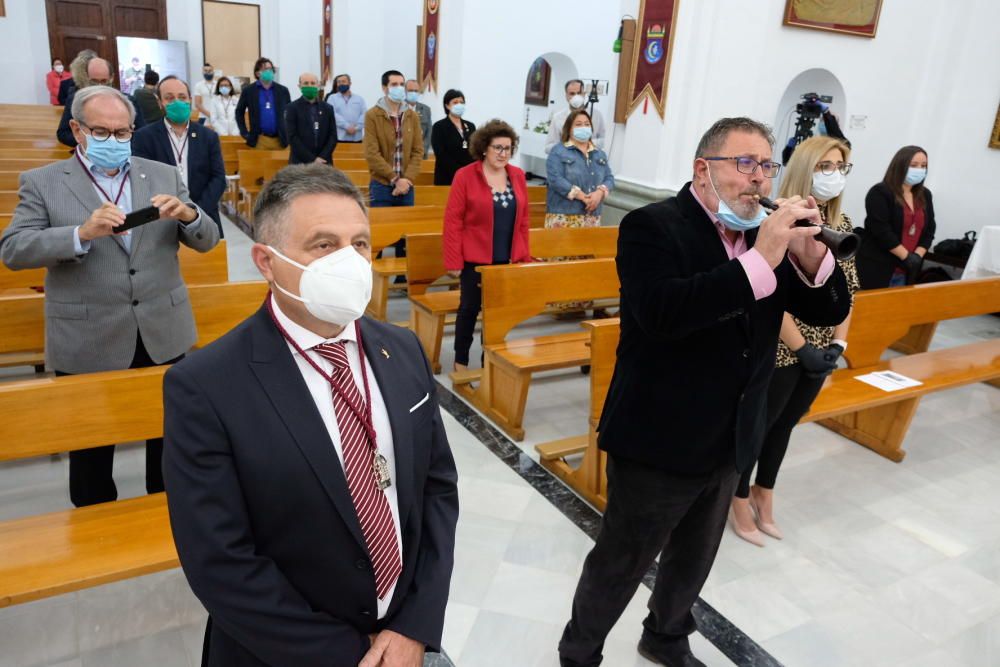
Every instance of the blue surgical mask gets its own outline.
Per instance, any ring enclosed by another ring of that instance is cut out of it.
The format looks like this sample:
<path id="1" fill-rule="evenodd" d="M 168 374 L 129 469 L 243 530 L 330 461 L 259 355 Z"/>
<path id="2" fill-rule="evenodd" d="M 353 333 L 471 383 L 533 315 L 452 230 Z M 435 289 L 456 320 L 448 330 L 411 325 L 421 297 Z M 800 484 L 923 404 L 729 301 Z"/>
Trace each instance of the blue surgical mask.
<path id="1" fill-rule="evenodd" d="M 572 128 L 572 137 L 578 141 L 585 142 L 590 140 L 593 134 L 592 128 L 588 126 L 580 126 Z"/>
<path id="2" fill-rule="evenodd" d="M 466 108 L 465 104 L 461 103 L 455 103 L 451 108 L 451 114 L 457 117 L 462 117 L 464 113 Z"/>
<path id="3" fill-rule="evenodd" d="M 337 87 L 338 92 L 342 94 L 347 93 L 350 89 L 350 85 L 348 84 L 342 84 Z"/>
<path id="4" fill-rule="evenodd" d="M 767 213 L 763 207 L 758 205 L 756 214 L 750 219 L 743 218 L 737 215 L 720 196 L 715 186 L 714 181 L 710 176 L 709 178 L 710 182 L 719 202 L 717 216 L 724 226 L 733 231 L 744 232 L 758 228 L 762 222 L 767 217 Z"/>
<path id="5" fill-rule="evenodd" d="M 388 88 L 388 98 L 394 102 L 399 103 L 403 102 L 406 98 L 406 92 L 403 86 L 393 86 Z"/>
<path id="6" fill-rule="evenodd" d="M 94 164 L 106 170 L 113 170 L 122 168 L 131 156 L 131 142 L 122 143 L 111 137 L 104 141 L 97 141 L 92 136 L 87 135 L 86 157 Z"/>
<path id="7" fill-rule="evenodd" d="M 222 95 L 229 95 L 231 92 L 231 87 L 229 86 L 220 86 L 219 89 L 219 93 Z"/>
<path id="8" fill-rule="evenodd" d="M 411 91 L 406 93 L 405 99 L 408 103 L 413 104 L 417 103 L 420 99 L 420 92 Z"/>
<path id="9" fill-rule="evenodd" d="M 908 185 L 913 186 L 923 182 L 926 178 L 927 174 L 927 168 L 919 168 L 909 167 L 905 179 L 905 183 Z"/>

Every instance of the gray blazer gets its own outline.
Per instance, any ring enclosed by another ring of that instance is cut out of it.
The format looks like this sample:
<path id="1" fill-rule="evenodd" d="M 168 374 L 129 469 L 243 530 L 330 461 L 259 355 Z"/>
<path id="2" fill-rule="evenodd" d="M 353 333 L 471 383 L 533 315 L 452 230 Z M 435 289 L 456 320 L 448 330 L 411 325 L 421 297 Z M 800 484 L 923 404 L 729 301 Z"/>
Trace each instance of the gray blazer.
<path id="1" fill-rule="evenodd" d="M 177 255 L 180 242 L 202 253 L 211 250 L 219 240 L 219 228 L 201 209 L 202 221 L 192 232 L 175 221 L 161 220 L 132 229 L 131 255 L 117 236 L 94 239 L 87 254 L 76 256 L 74 246 L 74 227 L 81 225 L 102 202 L 79 161 L 75 157 L 21 173 L 18 205 L 0 241 L 0 259 L 12 270 L 47 267 L 45 284 L 46 360 L 52 369 L 74 374 L 129 368 L 135 352 L 138 332 L 151 358 L 159 363 L 185 354 L 197 340 L 195 324 L 187 290 L 180 273 Z M 134 210 L 146 207 L 154 194 L 168 194 L 190 203 L 191 197 L 174 167 L 132 156 L 129 182 Z"/>
<path id="2" fill-rule="evenodd" d="M 432 126 L 431 121 L 431 111 L 429 106 L 421 102 L 416 102 L 414 110 L 417 112 L 420 119 L 424 150 L 424 158 L 428 157 L 428 153 L 431 146 L 430 135 Z"/>

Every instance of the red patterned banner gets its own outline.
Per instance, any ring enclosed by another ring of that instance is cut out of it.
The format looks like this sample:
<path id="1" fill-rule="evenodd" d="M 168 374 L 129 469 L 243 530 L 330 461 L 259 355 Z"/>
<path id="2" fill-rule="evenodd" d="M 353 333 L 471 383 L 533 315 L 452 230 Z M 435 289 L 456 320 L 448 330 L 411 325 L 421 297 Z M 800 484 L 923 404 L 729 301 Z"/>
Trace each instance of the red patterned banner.
<path id="1" fill-rule="evenodd" d="M 439 28 L 439 12 L 441 0 L 425 0 L 425 5 L 423 25 L 423 41 L 419 69 L 419 80 L 422 91 L 437 90 L 437 67 L 440 43 Z"/>
<path id="2" fill-rule="evenodd" d="M 633 70 L 631 76 L 629 114 L 642 102 L 645 114 L 648 109 L 648 105 L 651 101 L 662 119 L 663 117 L 677 12 L 680 0 L 642 0 L 635 39 L 633 63 Z"/>
<path id="3" fill-rule="evenodd" d="M 332 0 L 323 0 L 323 29 L 321 55 L 321 85 L 324 85 L 332 79 Z"/>

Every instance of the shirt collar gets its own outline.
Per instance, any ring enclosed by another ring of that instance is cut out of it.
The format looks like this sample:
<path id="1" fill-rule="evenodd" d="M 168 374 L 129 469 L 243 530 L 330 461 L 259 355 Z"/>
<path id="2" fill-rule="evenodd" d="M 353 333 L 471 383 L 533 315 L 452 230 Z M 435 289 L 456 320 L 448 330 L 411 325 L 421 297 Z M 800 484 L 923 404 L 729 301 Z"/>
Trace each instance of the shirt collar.
<path id="1" fill-rule="evenodd" d="M 302 350 L 308 350 L 322 343 L 334 343 L 340 341 L 345 341 L 357 343 L 356 329 L 353 322 L 347 325 L 339 335 L 331 339 L 324 338 L 294 322 L 283 313 L 273 293 L 270 297 L 275 317 L 281 326 Z"/>
<path id="2" fill-rule="evenodd" d="M 169 134 L 173 134 L 173 127 L 169 121 L 164 117 L 163 122 L 167 129 Z M 190 120 L 185 125 L 185 132 L 187 132 L 190 127 Z"/>
<path id="3" fill-rule="evenodd" d="M 84 150 L 78 145 L 76 151 L 77 155 L 88 171 L 102 177 L 116 179 L 121 177 L 129 171 L 131 164 L 131 156 L 120 169 L 118 173 L 112 176 L 103 168 L 96 165 L 88 159 Z"/>
<path id="4" fill-rule="evenodd" d="M 689 191 L 697 202 L 703 209 L 713 223 L 718 227 L 723 227 L 716 213 L 709 210 L 698 194 L 694 183 L 692 182 Z"/>

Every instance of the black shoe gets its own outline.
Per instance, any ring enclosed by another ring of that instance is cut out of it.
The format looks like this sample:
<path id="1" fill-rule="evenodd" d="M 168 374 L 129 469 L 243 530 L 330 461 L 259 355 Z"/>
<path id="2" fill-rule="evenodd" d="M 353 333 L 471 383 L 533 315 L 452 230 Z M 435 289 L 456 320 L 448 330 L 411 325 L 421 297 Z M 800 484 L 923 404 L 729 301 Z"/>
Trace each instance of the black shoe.
<path id="1" fill-rule="evenodd" d="M 668 667 L 706 667 L 705 663 L 696 658 L 688 648 L 684 647 L 668 653 L 662 653 L 654 650 L 644 641 L 640 640 L 638 647 L 638 653 L 645 659 L 657 664 L 664 665 Z"/>

